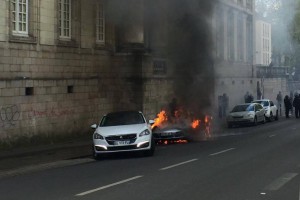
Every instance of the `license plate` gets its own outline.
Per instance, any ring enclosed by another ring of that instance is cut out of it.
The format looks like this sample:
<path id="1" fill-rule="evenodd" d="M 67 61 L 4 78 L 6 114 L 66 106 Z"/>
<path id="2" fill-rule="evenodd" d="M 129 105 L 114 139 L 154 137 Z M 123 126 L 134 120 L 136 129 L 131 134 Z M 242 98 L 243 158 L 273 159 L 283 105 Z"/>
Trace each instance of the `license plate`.
<path id="1" fill-rule="evenodd" d="M 124 140 L 126 141 L 115 141 L 114 144 L 117 145 L 126 145 L 130 144 L 130 141 L 128 140 Z"/>
<path id="2" fill-rule="evenodd" d="M 161 136 L 172 136 L 174 134 L 170 133 L 161 133 Z"/>

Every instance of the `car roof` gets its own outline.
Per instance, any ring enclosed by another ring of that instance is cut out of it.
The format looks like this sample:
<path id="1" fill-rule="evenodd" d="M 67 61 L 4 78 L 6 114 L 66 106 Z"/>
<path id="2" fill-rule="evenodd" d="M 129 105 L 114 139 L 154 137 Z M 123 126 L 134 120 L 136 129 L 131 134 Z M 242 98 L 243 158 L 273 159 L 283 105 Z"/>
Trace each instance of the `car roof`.
<path id="1" fill-rule="evenodd" d="M 121 111 L 111 112 L 104 115 L 105 116 L 109 115 L 122 114 L 134 113 L 138 114 L 142 114 L 142 112 L 140 111 L 129 110 L 125 111 Z"/>
<path id="2" fill-rule="evenodd" d="M 272 101 L 269 99 L 258 99 L 251 102 L 258 101 Z"/>
<path id="3" fill-rule="evenodd" d="M 234 105 L 237 106 L 241 106 L 245 105 L 258 104 L 256 103 L 245 103 L 241 104 Z"/>

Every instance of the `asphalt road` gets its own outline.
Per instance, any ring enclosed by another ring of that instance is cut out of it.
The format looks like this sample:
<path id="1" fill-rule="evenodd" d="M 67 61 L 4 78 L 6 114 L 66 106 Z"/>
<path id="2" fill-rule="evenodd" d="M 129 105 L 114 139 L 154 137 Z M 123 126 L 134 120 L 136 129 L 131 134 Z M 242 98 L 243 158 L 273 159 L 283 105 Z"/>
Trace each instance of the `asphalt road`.
<path id="1" fill-rule="evenodd" d="M 144 157 L 134 154 L 122 154 L 110 157 L 100 161 L 94 161 L 90 157 L 57 162 L 51 164 L 40 166 L 40 170 L 36 169 L 11 176 L 4 176 L 0 178 L 0 200 L 70 200 L 74 199 L 93 200 L 97 199 L 114 200 L 131 200 L 135 199 L 152 200 L 180 199 L 199 200 L 300 200 L 300 119 L 291 118 L 252 127 L 235 128 L 225 130 L 220 137 L 205 141 L 182 144 L 158 146 L 154 157 Z"/>

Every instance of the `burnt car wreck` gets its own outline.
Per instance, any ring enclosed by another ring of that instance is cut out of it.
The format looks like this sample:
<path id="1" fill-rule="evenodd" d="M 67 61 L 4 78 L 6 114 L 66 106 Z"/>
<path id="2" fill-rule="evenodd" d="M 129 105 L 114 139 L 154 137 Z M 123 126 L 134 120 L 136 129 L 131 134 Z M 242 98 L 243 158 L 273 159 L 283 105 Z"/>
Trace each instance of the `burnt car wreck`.
<path id="1" fill-rule="evenodd" d="M 191 117 L 193 115 L 179 110 L 175 111 L 174 116 L 170 115 L 166 110 L 162 110 L 157 116 L 152 125 L 152 129 L 153 135 L 155 142 L 159 144 L 180 143 L 185 143 L 197 140 L 204 140 L 211 137 L 211 122 L 212 118 L 210 116 L 206 115 L 200 118 Z"/>

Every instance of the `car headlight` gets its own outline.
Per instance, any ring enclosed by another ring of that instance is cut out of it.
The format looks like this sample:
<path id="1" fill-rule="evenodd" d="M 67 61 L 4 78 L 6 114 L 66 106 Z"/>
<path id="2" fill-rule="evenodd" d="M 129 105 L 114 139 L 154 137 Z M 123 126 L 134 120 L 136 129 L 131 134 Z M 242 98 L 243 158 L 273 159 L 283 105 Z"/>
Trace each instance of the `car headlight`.
<path id="1" fill-rule="evenodd" d="M 138 135 L 141 137 L 147 135 L 151 134 L 149 133 L 151 132 L 147 129 L 143 131 Z"/>
<path id="2" fill-rule="evenodd" d="M 92 138 L 96 139 L 100 139 L 103 140 L 105 138 L 103 136 L 98 133 L 94 133 L 94 137 Z"/>

